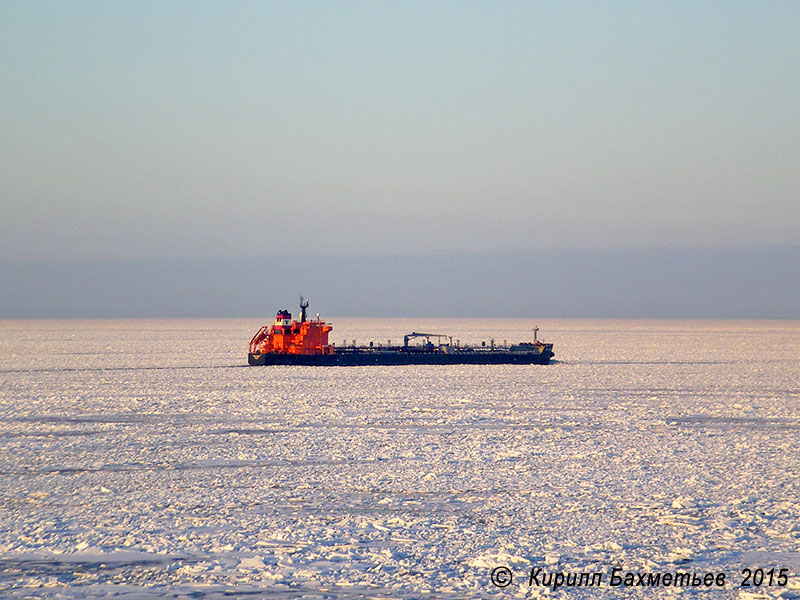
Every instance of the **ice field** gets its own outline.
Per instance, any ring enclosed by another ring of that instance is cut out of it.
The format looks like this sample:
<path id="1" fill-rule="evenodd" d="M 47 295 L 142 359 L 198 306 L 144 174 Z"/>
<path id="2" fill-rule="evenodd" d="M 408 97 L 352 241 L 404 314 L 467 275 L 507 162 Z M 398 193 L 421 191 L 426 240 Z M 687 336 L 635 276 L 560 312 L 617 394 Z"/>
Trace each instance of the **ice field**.
<path id="1" fill-rule="evenodd" d="M 530 340 L 536 322 L 542 339 L 555 343 L 556 361 L 550 365 L 366 367 L 246 367 L 247 344 L 262 320 L 4 321 L 0 331 L 0 598 L 23 598 L 644 598 L 684 596 L 710 598 L 800 598 L 800 321 L 720 321 L 333 319 L 332 341 L 397 342 L 411 330 L 448 333 L 466 343 Z M 614 567 L 636 573 L 726 573 L 725 587 L 612 587 L 607 583 Z M 604 573 L 601 587 L 550 587 L 528 583 L 533 567 L 548 573 Z M 740 586 L 743 569 L 787 569 L 786 585 Z M 500 565 L 509 568 L 514 580 L 504 588 L 492 584 L 491 572 Z"/>

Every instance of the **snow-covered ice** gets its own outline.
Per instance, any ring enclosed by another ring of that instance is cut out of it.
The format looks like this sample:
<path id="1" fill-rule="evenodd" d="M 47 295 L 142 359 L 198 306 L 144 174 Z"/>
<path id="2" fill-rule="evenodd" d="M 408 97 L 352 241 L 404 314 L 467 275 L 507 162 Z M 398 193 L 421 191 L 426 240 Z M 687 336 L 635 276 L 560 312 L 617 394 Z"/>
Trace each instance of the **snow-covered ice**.
<path id="1" fill-rule="evenodd" d="M 292 598 L 388 598 L 645 597 L 712 594 L 714 598 L 800 598 L 800 323 L 796 321 L 628 321 L 540 320 L 540 336 L 555 343 L 556 362 L 548 366 L 245 367 L 247 341 L 262 323 L 251 320 L 0 321 L 0 596 L 12 598 L 228 598 L 234 596 Z M 532 320 L 334 319 L 333 340 L 386 341 L 413 330 L 449 332 L 463 343 L 529 339 Z M 613 566 L 636 572 L 726 572 L 724 590 L 621 588 L 529 588 L 527 576 L 533 566 L 548 571 L 609 573 Z M 739 588 L 743 568 L 788 568 L 788 586 Z M 495 566 L 508 566 L 515 579 L 507 588 L 493 587 L 489 575 Z"/>

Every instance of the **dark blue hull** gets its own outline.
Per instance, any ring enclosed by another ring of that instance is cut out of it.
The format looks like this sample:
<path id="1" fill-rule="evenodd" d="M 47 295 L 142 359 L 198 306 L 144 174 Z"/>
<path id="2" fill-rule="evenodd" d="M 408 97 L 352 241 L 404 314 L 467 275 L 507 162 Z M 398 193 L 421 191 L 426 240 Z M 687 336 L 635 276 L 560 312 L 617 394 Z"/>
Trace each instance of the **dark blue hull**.
<path id="1" fill-rule="evenodd" d="M 551 344 L 546 344 L 540 351 L 522 352 L 510 351 L 506 349 L 482 350 L 458 350 L 451 352 L 419 352 L 396 350 L 383 350 L 367 348 L 345 349 L 338 349 L 331 355 L 302 355 L 273 353 L 267 354 L 250 353 L 248 359 L 250 365 L 289 365 L 312 366 L 420 365 L 503 364 L 548 364 L 554 355 Z"/>

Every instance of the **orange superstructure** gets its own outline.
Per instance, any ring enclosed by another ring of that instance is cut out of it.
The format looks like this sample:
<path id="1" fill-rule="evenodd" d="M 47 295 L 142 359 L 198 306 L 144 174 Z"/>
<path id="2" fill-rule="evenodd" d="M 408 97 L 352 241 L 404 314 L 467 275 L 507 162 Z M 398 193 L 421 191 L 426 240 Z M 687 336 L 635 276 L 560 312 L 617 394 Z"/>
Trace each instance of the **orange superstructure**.
<path id="1" fill-rule="evenodd" d="M 275 323 L 270 326 L 263 326 L 252 339 L 249 346 L 249 353 L 254 354 L 267 354 L 271 353 L 305 355 L 326 355 L 333 354 L 334 348 L 328 341 L 328 334 L 334 328 L 318 318 L 314 321 L 307 321 L 305 311 L 309 303 L 301 298 L 301 317 L 299 321 L 293 320 L 289 311 L 284 309 L 277 312 Z"/>

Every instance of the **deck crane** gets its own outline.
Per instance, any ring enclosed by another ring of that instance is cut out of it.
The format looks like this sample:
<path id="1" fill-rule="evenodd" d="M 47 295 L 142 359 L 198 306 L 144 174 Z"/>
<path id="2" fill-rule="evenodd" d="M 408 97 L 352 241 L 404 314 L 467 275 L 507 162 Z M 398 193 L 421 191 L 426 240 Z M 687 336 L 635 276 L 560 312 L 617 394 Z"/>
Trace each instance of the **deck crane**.
<path id="1" fill-rule="evenodd" d="M 451 338 L 451 336 L 446 335 L 442 334 L 438 334 L 415 332 L 413 332 L 404 336 L 404 348 L 407 348 L 409 345 L 409 340 L 413 338 L 420 337 L 426 337 L 426 346 L 431 345 L 430 338 Z"/>

